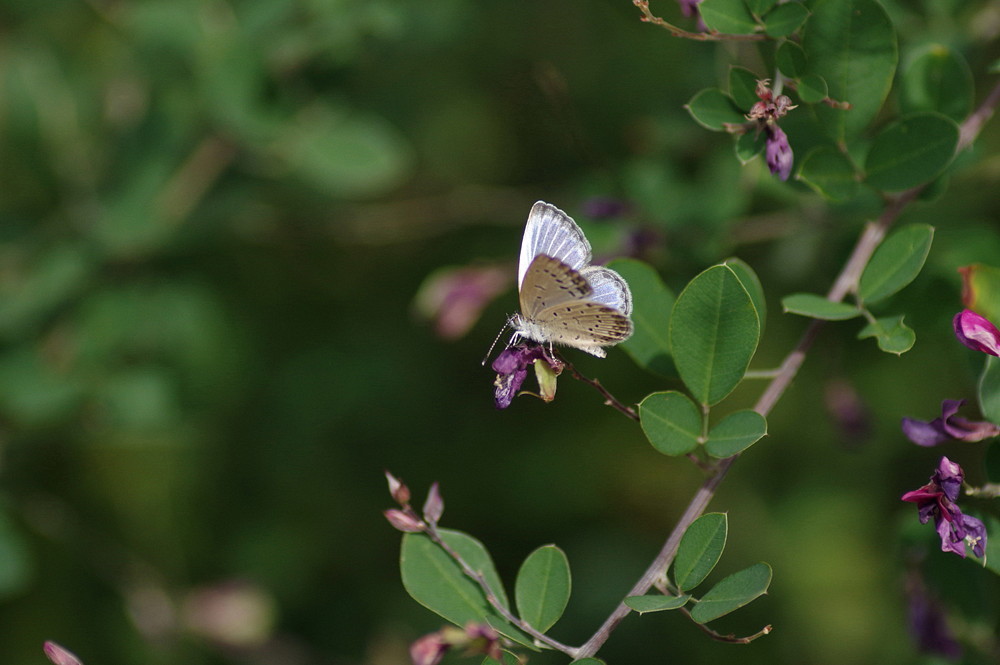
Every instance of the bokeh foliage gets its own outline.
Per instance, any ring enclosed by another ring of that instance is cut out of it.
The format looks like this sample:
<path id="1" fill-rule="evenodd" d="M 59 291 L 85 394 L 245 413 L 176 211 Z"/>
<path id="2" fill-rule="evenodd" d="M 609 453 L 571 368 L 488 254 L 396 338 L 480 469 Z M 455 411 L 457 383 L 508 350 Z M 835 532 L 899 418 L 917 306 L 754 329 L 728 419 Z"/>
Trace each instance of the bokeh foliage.
<path id="1" fill-rule="evenodd" d="M 624 238 L 646 238 L 644 255 L 675 290 L 715 261 L 737 254 L 760 274 L 772 311 L 753 369 L 781 359 L 803 327 L 801 318 L 777 315 L 778 296 L 797 291 L 822 292 L 866 219 L 879 212 L 876 196 L 830 205 L 801 183 L 780 184 L 757 159 L 741 167 L 727 137 L 700 129 L 682 108 L 699 89 L 727 85 L 732 52 L 677 40 L 639 21 L 631 2 L 406 0 L 80 0 L 0 4 L 0 179 L 0 654 L 5 662 L 41 662 L 41 641 L 55 638 L 92 664 L 268 662 L 400 663 L 408 641 L 438 625 L 406 596 L 397 577 L 397 538 L 377 513 L 389 504 L 380 471 L 388 466 L 415 488 L 442 480 L 452 526 L 481 536 L 507 580 L 536 546 L 556 541 L 573 559 L 574 593 L 556 636 L 581 642 L 642 570 L 697 481 L 682 462 L 663 459 L 591 392 L 563 380 L 557 402 L 547 406 L 522 398 L 503 414 L 492 409 L 491 374 L 477 362 L 516 299 L 509 292 L 462 341 L 445 344 L 412 315 L 411 301 L 424 277 L 437 267 L 486 260 L 513 267 L 524 215 L 537 197 L 552 201 L 578 218 L 589 196 L 611 196 L 630 204 L 623 223 L 587 226 L 597 254 L 621 250 Z M 768 420 L 768 437 L 748 452 L 717 502 L 729 515 L 729 557 L 770 561 L 776 573 L 767 598 L 721 629 L 746 633 L 772 622 L 779 632 L 745 649 L 707 642 L 691 626 L 659 613 L 629 623 L 601 655 L 618 662 L 649 660 L 644 644 L 669 644 L 676 662 L 911 662 L 901 582 L 906 556 L 885 537 L 886 526 L 913 519 L 897 496 L 925 482 L 936 454 L 915 452 L 897 431 L 901 415 L 931 418 L 941 397 L 972 397 L 977 368 L 950 336 L 949 319 L 959 305 L 958 265 L 1000 263 L 996 157 L 1000 133 L 994 124 L 947 175 L 949 183 L 907 212 L 904 222 L 934 225 L 936 239 L 923 273 L 891 303 L 919 334 L 914 350 L 897 359 L 855 340 L 855 328 L 830 326 L 795 387 Z M 984 26 L 991 2 L 883 2 L 898 33 L 904 71 L 968 77 L 981 97 L 999 48 Z M 660 389 L 621 352 L 606 360 L 576 359 L 626 401 Z M 998 611 L 996 595 L 967 581 L 959 562 L 946 561 L 937 573 L 963 591 L 952 602 Z M 215 627 L 212 597 L 233 601 L 244 634 Z M 890 110 L 926 109 L 897 79 L 887 96 Z M 942 85 L 943 113 L 954 118 L 970 108 Z M 750 47 L 736 51 L 742 67 L 767 72 Z M 934 49 L 939 42 L 964 55 L 970 74 Z M 955 450 L 952 457 L 975 469 L 975 450 Z M 726 399 L 744 406 L 755 397 L 742 388 Z M 837 419 L 846 398 L 856 417 Z"/>

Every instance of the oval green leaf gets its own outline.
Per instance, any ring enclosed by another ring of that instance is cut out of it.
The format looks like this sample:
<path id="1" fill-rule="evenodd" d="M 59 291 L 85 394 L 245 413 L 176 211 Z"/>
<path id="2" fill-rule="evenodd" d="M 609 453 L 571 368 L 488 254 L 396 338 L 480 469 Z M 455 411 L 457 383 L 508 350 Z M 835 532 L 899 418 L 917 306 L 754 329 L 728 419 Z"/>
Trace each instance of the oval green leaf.
<path id="1" fill-rule="evenodd" d="M 734 147 L 735 153 L 741 164 L 745 165 L 760 154 L 764 149 L 766 142 L 766 132 L 759 132 L 749 131 L 735 136 Z"/>
<path id="2" fill-rule="evenodd" d="M 914 59 L 907 68 L 901 83 L 900 105 L 904 113 L 920 111 L 934 111 L 939 112 L 957 122 L 961 122 L 971 112 L 974 94 L 972 73 L 967 63 L 961 54 L 941 44 L 935 44 Z"/>
<path id="3" fill-rule="evenodd" d="M 866 182 L 878 190 L 891 192 L 905 190 L 930 181 L 942 172 L 954 157 L 960 131 L 954 121 L 938 113 L 924 112 L 910 115 L 893 123 L 878 135 L 870 148 L 865 164 Z"/>
<path id="4" fill-rule="evenodd" d="M 730 68 L 729 77 L 729 90 L 730 96 L 737 107 L 747 113 L 751 108 L 759 99 L 756 93 L 757 80 L 761 78 L 748 69 L 741 67 L 734 66 Z"/>
<path id="5" fill-rule="evenodd" d="M 639 366 L 662 375 L 673 376 L 677 375 L 671 359 L 668 331 L 671 311 L 675 300 L 673 292 L 665 285 L 657 272 L 646 263 L 633 259 L 620 259 L 610 262 L 609 266 L 621 274 L 629 284 L 633 299 L 633 310 L 631 315 L 634 331 L 631 337 L 620 345 Z"/>
<path id="6" fill-rule="evenodd" d="M 799 79 L 797 87 L 797 92 L 802 101 L 809 104 L 816 104 L 826 99 L 829 95 L 829 90 L 826 80 L 822 77 L 816 74 L 806 73 Z"/>
<path id="7" fill-rule="evenodd" d="M 858 334 L 858 339 L 863 339 L 874 336 L 881 351 L 898 355 L 910 350 L 915 342 L 915 332 L 903 323 L 903 315 L 880 318 L 864 327 Z"/>
<path id="8" fill-rule="evenodd" d="M 987 356 L 987 360 L 982 374 L 979 381 L 978 392 L 978 399 L 981 412 L 986 419 L 995 423 L 1000 423 L 1000 359 L 993 356 Z"/>
<path id="9" fill-rule="evenodd" d="M 761 562 L 722 580 L 707 593 L 700 600 L 691 610 L 691 616 L 694 621 L 703 624 L 725 615 L 747 604 L 766 592 L 771 580 L 772 572 L 768 564 Z"/>
<path id="10" fill-rule="evenodd" d="M 914 280 L 922 268 L 930 250 L 934 234 L 934 228 L 926 224 L 911 224 L 894 232 L 879 245 L 862 274 L 859 285 L 859 297 L 864 305 L 872 304 L 896 293 Z"/>
<path id="11" fill-rule="evenodd" d="M 757 16 L 762 16 L 768 12 L 775 4 L 778 0 L 747 0 L 746 4 L 752 13 Z"/>
<path id="12" fill-rule="evenodd" d="M 707 513 L 696 520 L 689 526 L 682 539 L 673 565 L 674 581 L 681 590 L 688 591 L 702 582 L 718 563 L 726 544 L 728 526 L 726 514 L 720 513 Z"/>
<path id="13" fill-rule="evenodd" d="M 710 88 L 698 92 L 688 103 L 685 107 L 696 122 L 707 129 L 715 131 L 723 131 L 725 123 L 734 124 L 741 124 L 747 121 L 730 97 L 717 88 Z"/>
<path id="14" fill-rule="evenodd" d="M 654 595 L 634 596 L 628 597 L 623 601 L 626 606 L 640 614 L 659 611 L 679 609 L 685 605 L 690 598 L 690 595 L 685 594 L 678 596 Z"/>
<path id="15" fill-rule="evenodd" d="M 674 391 L 667 391 L 650 394 L 639 405 L 640 424 L 649 441 L 657 451 L 670 456 L 682 455 L 692 451 L 697 447 L 702 430 L 702 416 L 697 406 L 684 394 Z"/>
<path id="16" fill-rule="evenodd" d="M 800 293 L 789 295 L 782 299 L 782 305 L 785 312 L 825 320 L 846 320 L 861 315 L 861 310 L 855 306 L 846 303 L 832 302 L 821 296 L 814 294 Z"/>
<path id="17" fill-rule="evenodd" d="M 403 586 L 414 600 L 458 626 L 463 626 L 470 621 L 479 623 L 487 621 L 500 632 L 525 646 L 533 647 L 531 638 L 512 626 L 491 607 L 479 586 L 465 575 L 458 564 L 425 534 L 407 532 L 402 539 L 400 563 Z M 508 601 L 501 582 L 489 554 L 481 542 L 461 532 L 441 529 L 440 533 L 443 540 L 459 554 L 473 569 L 481 572 L 502 606 L 508 607 Z"/>
<path id="18" fill-rule="evenodd" d="M 758 344 L 760 333 L 760 324 L 752 299 L 732 269 L 724 265 L 716 265 L 702 272 L 687 285 L 675 303 L 670 324 L 670 335 L 672 354 L 681 379 L 698 402 L 708 405 L 718 403 L 736 387 L 742 378 Z"/>
<path id="19" fill-rule="evenodd" d="M 515 586 L 515 598 L 520 618 L 539 631 L 543 633 L 553 626 L 563 614 L 570 596 L 571 582 L 569 563 L 563 551 L 554 545 L 547 545 L 537 549 L 528 556 L 519 570 Z"/>
<path id="20" fill-rule="evenodd" d="M 731 268 L 750 297 L 758 316 L 761 336 L 765 330 L 767 309 L 763 288 L 759 278 L 753 269 L 743 260 L 734 257 L 725 260 L 722 264 Z"/>
<path id="21" fill-rule="evenodd" d="M 703 0 L 698 6 L 699 13 L 708 28 L 719 33 L 728 34 L 750 34 L 756 31 L 757 24 L 743 0 Z"/>
<path id="22" fill-rule="evenodd" d="M 806 184 L 819 194 L 833 201 L 845 201 L 855 196 L 858 189 L 858 179 L 854 166 L 845 154 L 830 146 L 820 146 L 809 152 L 804 159 L 797 175 L 798 179 Z"/>
<path id="23" fill-rule="evenodd" d="M 799 29 L 805 22 L 809 15 L 809 10 L 800 2 L 788 2 L 778 6 L 765 17 L 765 31 L 768 36 L 776 38 L 788 35 Z"/>
<path id="24" fill-rule="evenodd" d="M 765 417 L 751 409 L 747 409 L 734 412 L 726 416 L 710 430 L 705 447 L 707 454 L 717 458 L 726 458 L 740 453 L 755 443 L 767 434 L 767 425 Z"/>
<path id="25" fill-rule="evenodd" d="M 835 141 L 844 142 L 864 130 L 879 111 L 890 89 L 898 59 L 896 36 L 889 16 L 876 0 L 817 0 L 810 5 L 812 12 L 805 25 L 802 42 L 811 72 L 824 78 L 829 85 L 829 95 L 836 100 L 850 102 L 851 110 L 836 109 L 818 105 L 815 110 L 821 124 Z"/>
<path id="26" fill-rule="evenodd" d="M 781 73 L 790 78 L 797 78 L 806 72 L 806 58 L 805 53 L 801 46 L 795 42 L 785 40 L 778 48 L 776 55 L 776 64 Z"/>

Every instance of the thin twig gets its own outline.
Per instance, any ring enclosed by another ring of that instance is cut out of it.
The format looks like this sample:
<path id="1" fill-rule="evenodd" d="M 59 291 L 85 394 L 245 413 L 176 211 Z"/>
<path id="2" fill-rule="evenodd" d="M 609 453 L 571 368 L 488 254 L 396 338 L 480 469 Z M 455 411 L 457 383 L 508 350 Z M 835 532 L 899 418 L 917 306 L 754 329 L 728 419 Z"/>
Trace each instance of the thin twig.
<path id="1" fill-rule="evenodd" d="M 889 228 L 923 189 L 922 185 L 906 191 L 888 201 L 886 208 L 875 223 L 867 225 L 844 267 L 836 279 L 827 296 L 830 301 L 839 302 L 854 289 L 867 262 Z M 675 557 L 681 538 L 687 529 L 704 511 L 738 455 L 721 461 L 715 473 L 707 478 L 692 499 L 649 568 L 626 595 L 631 596 L 644 595 L 665 572 Z M 824 323 L 820 320 L 812 320 L 796 346 L 783 361 L 777 374 L 759 398 L 754 410 L 764 416 L 768 415 L 796 375 Z M 998 84 L 974 113 L 963 123 L 960 134 L 959 150 L 971 144 L 1000 101 L 1000 84 Z M 604 623 L 578 651 L 577 658 L 592 657 L 609 638 L 611 633 L 631 610 L 621 602 Z"/>
<path id="2" fill-rule="evenodd" d="M 595 388 L 605 399 L 605 404 L 614 408 L 633 420 L 639 421 L 639 415 L 634 409 L 626 405 L 615 397 L 602 385 L 598 379 L 591 379 L 581 374 L 570 362 L 566 361 L 560 357 L 565 364 L 565 369 L 569 370 L 572 377 Z"/>
<path id="3" fill-rule="evenodd" d="M 644 14 L 640 20 L 664 28 L 672 35 L 676 37 L 700 41 L 762 41 L 767 39 L 766 35 L 758 33 L 752 34 L 724 34 L 713 31 L 703 32 L 693 32 L 682 29 L 651 13 L 648 0 L 633 0 L 634 5 Z"/>

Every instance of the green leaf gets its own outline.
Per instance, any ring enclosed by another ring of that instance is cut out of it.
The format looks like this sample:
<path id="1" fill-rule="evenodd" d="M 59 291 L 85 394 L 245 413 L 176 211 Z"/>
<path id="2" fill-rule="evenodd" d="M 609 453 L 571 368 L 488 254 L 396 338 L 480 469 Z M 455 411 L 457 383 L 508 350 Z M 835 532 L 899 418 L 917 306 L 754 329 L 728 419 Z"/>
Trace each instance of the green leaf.
<path id="1" fill-rule="evenodd" d="M 875 337 L 879 347 L 883 352 L 899 355 L 911 349 L 915 341 L 915 332 L 903 323 L 904 315 L 876 319 L 874 323 L 870 323 L 858 333 L 858 339 L 864 339 L 870 337 Z"/>
<path id="2" fill-rule="evenodd" d="M 777 7 L 765 17 L 765 31 L 768 36 L 776 38 L 786 36 L 798 30 L 805 22 L 809 15 L 809 10 L 800 2 L 787 2 Z"/>
<path id="3" fill-rule="evenodd" d="M 624 604 L 639 614 L 678 609 L 684 606 L 690 598 L 690 595 L 685 594 L 678 596 L 656 595 L 631 596 L 624 599 Z"/>
<path id="4" fill-rule="evenodd" d="M 787 296 L 782 299 L 782 305 L 785 312 L 825 320 L 846 320 L 861 315 L 861 311 L 858 307 L 846 303 L 832 302 L 821 296 L 815 294 L 799 293 Z"/>
<path id="5" fill-rule="evenodd" d="M 854 197 L 858 189 L 858 179 L 854 166 L 846 155 L 840 151 L 830 146 L 820 146 L 809 152 L 805 157 L 799 170 L 797 178 L 804 182 L 819 194 L 833 201 L 845 201 Z"/>
<path id="6" fill-rule="evenodd" d="M 761 78 L 748 69 L 742 67 L 732 66 L 729 73 L 729 88 L 730 96 L 737 107 L 747 113 L 750 109 L 759 99 L 756 93 L 757 80 Z"/>
<path id="7" fill-rule="evenodd" d="M 708 88 L 697 93 L 688 103 L 685 107 L 696 122 L 707 129 L 718 131 L 723 131 L 725 123 L 734 124 L 741 124 L 747 121 L 730 97 L 717 88 Z"/>
<path id="8" fill-rule="evenodd" d="M 722 264 L 731 268 L 750 297 L 758 317 L 762 336 L 765 329 L 767 312 L 765 294 L 759 278 L 753 269 L 745 262 L 738 258 L 728 258 Z"/>
<path id="9" fill-rule="evenodd" d="M 705 446 L 706 452 L 710 455 L 717 458 L 726 458 L 740 453 L 755 443 L 767 434 L 767 425 L 765 417 L 750 409 L 730 413 L 710 430 Z"/>
<path id="10" fill-rule="evenodd" d="M 759 155 L 764 148 L 766 143 L 766 132 L 759 132 L 749 131 L 735 136 L 734 147 L 737 158 L 744 165 Z"/>
<path id="11" fill-rule="evenodd" d="M 546 632 L 562 615 L 568 602 L 571 586 L 569 563 L 563 551 L 554 545 L 547 545 L 537 549 L 529 555 L 520 568 L 515 585 L 515 597 L 520 618 L 542 633 Z"/>
<path id="12" fill-rule="evenodd" d="M 479 586 L 465 575 L 458 564 L 426 535 L 419 533 L 408 533 L 403 535 L 400 563 L 403 586 L 417 602 L 458 626 L 463 626 L 470 621 L 480 623 L 486 621 L 501 633 L 526 646 L 533 646 L 531 638 L 509 624 L 490 606 Z M 508 601 L 501 582 L 488 552 L 479 541 L 461 532 L 441 529 L 442 539 L 451 547 L 475 570 L 481 572 L 502 606 L 508 607 Z"/>
<path id="13" fill-rule="evenodd" d="M 923 112 L 913 114 L 894 122 L 877 136 L 869 151 L 865 166 L 868 184 L 881 191 L 901 191 L 928 182 L 941 173 L 954 157 L 960 131 L 954 121 L 938 113 Z"/>
<path id="14" fill-rule="evenodd" d="M 815 107 L 816 115 L 831 137 L 838 142 L 843 142 L 864 130 L 879 111 L 890 89 L 898 58 L 895 32 L 886 11 L 874 0 L 817 0 L 811 5 L 812 13 L 805 25 L 802 42 L 809 64 L 810 71 L 824 78 L 829 85 L 829 95 L 836 100 L 849 102 L 852 106 L 849 111 L 822 106 Z"/>
<path id="15" fill-rule="evenodd" d="M 1000 520 L 990 515 L 986 515 L 983 520 L 985 526 L 988 534 L 984 565 L 995 574 L 1000 575 Z"/>
<path id="16" fill-rule="evenodd" d="M 944 45 L 936 44 L 911 61 L 902 79 L 901 85 L 900 104 L 903 113 L 909 113 L 919 111 L 936 111 L 957 122 L 964 120 L 972 110 L 974 93 L 972 72 L 961 54 Z"/>
<path id="17" fill-rule="evenodd" d="M 984 369 L 979 381 L 978 390 L 978 399 L 981 412 L 986 419 L 995 423 L 1000 423 L 1000 359 L 994 356 L 988 356 L 985 363 Z"/>
<path id="18" fill-rule="evenodd" d="M 700 599 L 691 612 L 692 619 L 698 623 L 704 624 L 727 614 L 747 604 L 766 592 L 771 580 L 772 572 L 769 565 L 762 562 L 729 576 L 721 581 Z"/>
<path id="19" fill-rule="evenodd" d="M 488 657 L 484 658 L 482 665 L 522 665 L 521 661 L 516 654 L 505 650 L 502 653 L 502 661 L 498 661 L 495 659 Z"/>
<path id="20" fill-rule="evenodd" d="M 656 450 L 666 455 L 674 456 L 686 454 L 697 447 L 702 431 L 702 416 L 697 406 L 684 394 L 674 391 L 651 393 L 639 405 L 640 424 L 647 438 Z"/>
<path id="21" fill-rule="evenodd" d="M 919 273 L 923 266 L 930 250 L 934 234 L 934 228 L 926 224 L 911 224 L 894 232 L 879 245 L 863 272 L 860 280 L 858 294 L 862 303 L 868 306 L 896 293 L 913 281 Z"/>
<path id="22" fill-rule="evenodd" d="M 680 590 L 687 591 L 699 585 L 716 566 L 726 545 L 728 526 L 727 516 L 722 513 L 708 513 L 701 516 L 690 525 L 681 540 L 674 563 L 674 580 Z"/>
<path id="23" fill-rule="evenodd" d="M 775 4 L 778 0 L 747 0 L 747 5 L 750 11 L 756 16 L 762 16 L 768 12 Z"/>
<path id="24" fill-rule="evenodd" d="M 801 76 L 798 82 L 797 88 L 797 92 L 802 101 L 809 104 L 816 104 L 821 102 L 829 96 L 829 90 L 827 82 L 824 78 L 818 75 L 808 73 Z"/>
<path id="25" fill-rule="evenodd" d="M 724 265 L 718 265 L 705 270 L 688 284 L 675 302 L 670 325 L 670 334 L 672 353 L 679 375 L 696 400 L 707 405 L 718 403 L 735 388 L 741 380 L 758 344 L 760 333 L 760 324 L 752 299 L 732 269 Z"/>
<path id="26" fill-rule="evenodd" d="M 758 26 L 743 0 L 703 0 L 698 6 L 698 10 L 703 20 L 710 30 L 725 34 L 750 34 L 756 31 Z"/>
<path id="27" fill-rule="evenodd" d="M 673 292 L 665 285 L 657 272 L 646 263 L 633 259 L 619 259 L 609 263 L 609 267 L 620 273 L 628 283 L 633 297 L 633 310 L 631 315 L 634 330 L 632 336 L 620 345 L 638 365 L 650 371 L 669 376 L 677 375 L 670 357 L 669 322 L 675 299 Z"/>
<path id="28" fill-rule="evenodd" d="M 959 269 L 963 276 L 964 285 L 963 294 L 963 299 L 967 308 L 971 309 L 992 322 L 1000 322 L 1000 268 L 987 265 L 980 263 L 976 263 Z"/>
<path id="29" fill-rule="evenodd" d="M 776 65 L 783 75 L 790 78 L 797 78 L 805 72 L 807 63 L 805 53 L 801 46 L 795 42 L 786 40 L 781 43 L 776 53 Z"/>

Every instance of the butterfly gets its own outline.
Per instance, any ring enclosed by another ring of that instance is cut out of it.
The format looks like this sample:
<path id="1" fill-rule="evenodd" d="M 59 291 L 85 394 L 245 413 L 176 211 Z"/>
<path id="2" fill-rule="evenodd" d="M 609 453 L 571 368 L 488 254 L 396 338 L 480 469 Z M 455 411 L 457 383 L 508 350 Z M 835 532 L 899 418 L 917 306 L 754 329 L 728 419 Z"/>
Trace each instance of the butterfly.
<path id="1" fill-rule="evenodd" d="M 559 344 L 575 348 L 599 357 L 606 357 L 605 347 L 617 344 L 629 338 L 634 330 L 630 317 L 633 303 L 629 286 L 620 274 L 606 267 L 590 265 L 592 254 L 591 245 L 575 221 L 561 210 L 543 201 L 538 201 L 532 207 L 527 220 L 519 256 L 518 277 L 520 312 L 511 318 L 510 323 L 515 331 L 511 344 L 522 338 L 545 344 Z"/>

